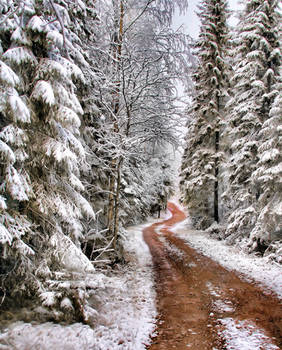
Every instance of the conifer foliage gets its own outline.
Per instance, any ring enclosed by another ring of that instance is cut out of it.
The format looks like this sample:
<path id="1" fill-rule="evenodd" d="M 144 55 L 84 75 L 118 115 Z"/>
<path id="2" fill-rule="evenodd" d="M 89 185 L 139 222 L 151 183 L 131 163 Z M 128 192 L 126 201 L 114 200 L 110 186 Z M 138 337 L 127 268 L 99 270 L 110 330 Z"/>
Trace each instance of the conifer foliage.
<path id="1" fill-rule="evenodd" d="M 57 272 L 62 269 L 92 272 L 94 268 L 79 249 L 84 230 L 83 221 L 95 220 L 93 208 L 83 195 L 84 187 L 80 180 L 80 169 L 85 165 L 85 152 L 80 139 L 80 129 L 83 110 L 76 94 L 77 85 L 85 83 L 85 78 L 77 63 L 77 57 L 83 57 L 79 49 L 74 47 L 76 40 L 70 38 L 76 34 L 71 29 L 70 15 L 77 10 L 76 6 L 68 8 L 50 1 L 43 2 L 29 1 L 15 2 L 3 1 L 1 11 L 5 16 L 1 24 L 2 57 L 1 62 L 1 114 L 3 122 L 1 126 L 1 137 L 4 165 L 1 169 L 1 188 L 2 196 L 1 225 L 3 225 L 1 243 L 2 292 L 7 299 L 29 294 L 40 299 L 45 306 L 55 308 L 61 305 L 61 309 L 77 312 L 84 296 L 75 297 L 73 288 L 61 292 L 52 284 Z M 88 317 L 81 308 L 78 316 L 86 320 Z M 64 317 L 62 313 L 56 316 Z"/>
<path id="2" fill-rule="evenodd" d="M 181 187 L 183 195 L 183 200 L 188 206 L 194 224 L 200 228 L 207 228 L 214 220 L 219 222 L 219 187 L 221 172 L 220 167 L 223 158 L 221 144 L 221 132 L 225 122 L 224 105 L 228 91 L 228 81 L 227 48 L 228 35 L 226 22 L 227 16 L 227 1 L 206 0 L 201 2 L 199 15 L 201 20 L 201 28 L 199 38 L 196 44 L 198 60 L 198 66 L 194 74 L 195 88 L 195 94 L 188 126 L 187 141 L 184 153 L 181 174 Z"/>
<path id="3" fill-rule="evenodd" d="M 267 235 L 279 229 L 281 222 L 278 205 L 281 200 L 281 187 L 280 190 L 281 169 L 279 170 L 281 147 L 278 134 L 281 126 L 281 108 L 279 117 L 279 102 L 281 94 L 281 50 L 280 46 L 281 32 L 279 17 L 277 10 L 278 1 L 253 1 L 247 1 L 238 26 L 235 42 L 234 57 L 233 96 L 229 103 L 229 133 L 231 152 L 232 153 L 229 164 L 229 188 L 227 192 L 227 196 L 231 210 L 228 220 L 229 224 L 227 228 L 226 234 L 231 242 L 239 236 L 251 237 L 254 242 L 252 249 L 257 249 L 257 239 L 265 240 Z"/>
<path id="4" fill-rule="evenodd" d="M 227 31 L 226 24 L 226 3 L 222 1 L 206 1 L 201 2 L 200 15 L 202 23 L 200 37 L 197 45 L 199 62 L 195 75 L 195 96 L 189 117 L 187 140 L 182 164 L 181 185 L 183 200 L 187 204 L 195 226 L 203 228 L 232 244 L 238 244 L 251 252 L 255 251 L 267 255 L 281 263 L 281 212 L 282 193 L 281 184 L 281 19 L 278 0 L 249 0 L 244 2 L 244 7 L 233 35 L 232 48 L 228 57 L 226 50 Z M 231 63 L 233 70 L 226 68 L 226 60 Z M 221 218 L 221 225 L 211 224 Z M 217 211 L 217 200 L 220 206 Z M 221 13 L 223 17 L 217 17 Z"/>

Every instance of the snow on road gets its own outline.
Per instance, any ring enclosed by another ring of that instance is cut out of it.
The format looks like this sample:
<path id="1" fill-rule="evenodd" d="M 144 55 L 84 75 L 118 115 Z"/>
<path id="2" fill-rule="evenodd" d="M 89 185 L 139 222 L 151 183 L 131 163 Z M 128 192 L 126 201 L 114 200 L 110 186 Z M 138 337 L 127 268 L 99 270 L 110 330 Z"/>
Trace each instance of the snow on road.
<path id="1" fill-rule="evenodd" d="M 254 309 L 250 308 L 244 313 L 247 305 L 244 302 L 244 291 L 241 305 L 238 298 L 235 298 L 237 287 L 236 283 L 224 289 L 224 285 L 213 283 L 211 278 L 205 283 L 212 300 L 208 303 L 210 312 L 209 316 L 210 322 L 207 327 L 215 328 L 215 334 L 217 334 L 219 344 L 213 350 L 225 349 L 230 350 L 279 350 L 278 345 L 279 341 L 275 336 L 277 329 L 273 329 L 266 324 L 263 324 L 263 320 L 256 311 L 255 304 Z M 169 222 L 167 228 L 164 222 L 157 233 L 160 234 L 168 228 L 170 232 L 172 231 L 192 248 L 215 261 L 228 270 L 236 271 L 242 280 L 249 281 L 261 286 L 264 294 L 274 294 L 281 299 L 282 293 L 282 271 L 281 267 L 262 258 L 245 254 L 235 247 L 231 247 L 224 244 L 224 242 L 215 240 L 211 238 L 204 232 L 192 230 L 189 218 L 171 227 Z M 183 252 L 179 248 L 181 247 L 180 241 L 173 239 L 168 234 L 160 237 L 159 238 L 172 260 L 184 260 Z M 279 324 L 279 312 L 272 315 Z M 256 305 L 260 310 L 260 298 L 255 298 L 256 302 L 259 301 Z M 193 343 L 188 343 L 186 348 L 193 348 Z M 176 201 L 172 202 L 178 206 L 180 210 L 184 211 Z M 180 344 L 176 344 L 176 348 L 180 349 L 184 349 Z M 245 301 L 248 302 L 248 297 L 246 293 Z M 237 305 L 242 306 L 241 312 Z M 279 302 L 277 302 L 277 307 L 279 311 Z M 270 314 L 269 322 L 272 322 Z M 193 259 L 193 255 L 191 255 L 190 259 Z M 250 293 L 249 289 L 245 289 Z M 271 296 L 269 300 L 273 300 Z M 203 306 L 205 304 L 202 299 Z M 154 348 L 158 349 L 158 345 Z"/>
<path id="2" fill-rule="evenodd" d="M 218 334 L 224 338 L 226 343 L 226 350 L 259 350 L 261 349 L 266 350 L 279 350 L 278 346 L 272 344 L 272 340 L 264 334 L 264 331 L 258 328 L 256 325 L 249 321 L 237 321 L 231 318 L 227 318 L 219 320 L 224 329 L 222 330 L 219 328 Z"/>

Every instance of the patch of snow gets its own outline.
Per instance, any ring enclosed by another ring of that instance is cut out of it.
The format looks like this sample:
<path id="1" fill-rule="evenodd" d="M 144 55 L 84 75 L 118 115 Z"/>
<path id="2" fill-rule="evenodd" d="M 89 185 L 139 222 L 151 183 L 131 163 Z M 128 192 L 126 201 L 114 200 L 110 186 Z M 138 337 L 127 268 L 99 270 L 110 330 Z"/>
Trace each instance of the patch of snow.
<path id="1" fill-rule="evenodd" d="M 134 331 L 134 335 L 132 339 L 133 343 L 127 349 L 145 350 L 146 344 L 150 344 L 150 335 L 154 333 L 155 328 L 157 313 L 155 299 L 156 301 L 156 294 L 154 288 L 153 264 L 151 255 L 148 247 L 143 239 L 143 229 L 148 225 L 141 225 L 127 229 L 126 240 L 124 243 L 125 252 L 131 256 L 136 256 L 136 261 L 132 266 L 133 268 L 134 278 L 132 287 L 130 288 L 133 292 L 137 296 L 134 315 L 132 315 L 131 324 L 132 331 Z M 128 328 L 128 321 L 125 321 L 125 327 Z"/>
<path id="2" fill-rule="evenodd" d="M 250 321 L 238 321 L 231 318 L 225 318 L 220 320 L 219 320 L 221 325 L 225 327 L 222 331 L 221 328 L 218 333 L 222 336 L 226 343 L 224 348 L 227 350 L 258 350 L 262 349 L 267 350 L 280 350 L 277 346 L 273 344 L 272 339 L 265 335 L 263 331 Z"/>
<path id="3" fill-rule="evenodd" d="M 60 48 L 64 47 L 63 46 L 63 35 L 58 32 L 59 31 L 54 30 L 50 30 L 47 34 L 46 38 L 52 42 L 53 42 L 53 44 Z"/>
<path id="4" fill-rule="evenodd" d="M 7 50 L 3 55 L 4 59 L 8 60 L 8 61 L 13 63 L 17 65 L 20 65 L 26 63 L 30 63 L 32 64 L 37 63 L 37 60 L 33 53 L 30 49 L 23 47 L 15 47 Z"/>
<path id="5" fill-rule="evenodd" d="M 72 125 L 77 128 L 79 128 L 81 124 L 80 118 L 78 116 L 74 111 L 69 108 L 65 106 L 61 106 L 58 111 L 56 117 L 58 121 L 62 123 L 62 125 Z"/>
<path id="6" fill-rule="evenodd" d="M 161 236 L 160 235 L 159 239 L 164 245 L 165 249 L 171 254 L 169 255 L 173 255 L 183 260 L 185 256 L 184 252 L 179 249 L 175 246 L 170 244 L 166 239 L 165 237 Z"/>
<path id="7" fill-rule="evenodd" d="M 213 311 L 220 312 L 232 312 L 234 311 L 234 307 L 231 301 L 229 300 L 224 299 L 224 295 L 222 295 L 220 288 L 219 288 L 215 286 L 210 282 L 207 282 L 206 285 L 209 291 L 211 296 L 213 296 L 216 300 L 215 299 L 212 303 L 212 307 Z"/>
<path id="8" fill-rule="evenodd" d="M 32 98 L 34 98 L 36 100 L 41 100 L 47 104 L 47 105 L 51 106 L 55 104 L 55 98 L 52 86 L 51 85 L 49 82 L 42 80 L 41 80 L 37 82 L 32 93 Z"/>
<path id="9" fill-rule="evenodd" d="M 6 85 L 14 87 L 14 86 L 19 84 L 20 83 L 20 79 L 19 78 L 13 71 L 10 67 L 3 62 L 0 62 L 0 81 Z"/>
<path id="10" fill-rule="evenodd" d="M 7 171 L 6 179 L 7 181 L 7 187 L 13 199 L 16 199 L 20 201 L 24 201 L 28 200 L 27 189 L 25 186 L 25 182 L 24 177 L 19 174 L 17 170 L 12 166 L 9 166 L 6 171 Z"/>
<path id="11" fill-rule="evenodd" d="M 19 27 L 17 28 L 16 28 L 11 37 L 11 41 L 12 41 L 20 45 L 22 45 L 31 46 L 31 42 L 29 38 L 28 40 L 26 33 L 23 30 L 23 29 Z"/>
<path id="12" fill-rule="evenodd" d="M 206 285 L 209 290 L 209 291 L 212 296 L 218 297 L 222 296 L 218 293 L 220 292 L 219 288 L 214 286 L 211 282 L 207 282 Z"/>
<path id="13" fill-rule="evenodd" d="M 8 244 L 11 244 L 12 240 L 12 237 L 9 232 L 1 222 L 0 225 L 0 243 L 4 245 L 4 244 L 8 242 Z"/>
<path id="14" fill-rule="evenodd" d="M 70 238 L 64 235 L 60 232 L 56 232 L 50 239 L 51 243 L 56 249 L 56 255 L 59 259 L 60 263 L 66 270 L 71 271 L 83 273 L 90 272 L 94 272 L 94 268 L 91 263 L 88 259 L 82 252 L 79 248 L 77 248 Z"/>
<path id="15" fill-rule="evenodd" d="M 10 147 L 4 142 L 0 139 L 0 159 L 3 160 L 8 160 L 10 164 L 11 163 L 15 163 L 15 157 L 14 153 Z"/>
<path id="16" fill-rule="evenodd" d="M 19 96 L 15 95 L 11 95 L 10 97 L 9 95 L 9 102 L 11 109 L 13 112 L 14 120 L 16 121 L 20 121 L 24 123 L 30 123 L 30 112 L 28 108 Z"/>
<path id="17" fill-rule="evenodd" d="M 4 210 L 7 209 L 6 201 L 6 197 L 5 199 L 1 194 L 0 196 L 0 210 Z"/>
<path id="18" fill-rule="evenodd" d="M 56 293 L 54 292 L 44 292 L 40 294 L 40 298 L 43 300 L 43 305 L 46 306 L 53 306 L 56 302 L 56 295 L 55 297 Z"/>
<path id="19" fill-rule="evenodd" d="M 163 220 L 168 220 L 172 217 L 172 213 L 168 210 L 166 210 L 161 217 Z"/>
<path id="20" fill-rule="evenodd" d="M 234 307 L 231 301 L 225 300 L 218 300 L 214 301 L 212 306 L 213 310 L 217 311 L 218 312 L 234 312 Z"/>
<path id="21" fill-rule="evenodd" d="M 28 23 L 27 26 L 34 31 L 41 32 L 47 31 L 47 27 L 46 25 L 47 23 L 41 19 L 41 18 L 37 16 L 33 16 Z"/>
<path id="22" fill-rule="evenodd" d="M 27 349 L 38 349 L 42 350 L 57 349 L 79 350 L 80 349 L 95 349 L 95 339 L 93 330 L 88 326 L 79 323 L 68 326 L 63 326 L 51 323 L 46 323 L 38 325 L 34 325 L 29 323 L 17 322 L 0 334 L 0 348 L 3 350 L 8 350 L 12 349 L 16 350 Z"/>
<path id="23" fill-rule="evenodd" d="M 154 230 L 158 235 L 162 235 L 162 234 L 161 230 L 166 226 L 164 225 L 161 225 L 157 226 Z"/>

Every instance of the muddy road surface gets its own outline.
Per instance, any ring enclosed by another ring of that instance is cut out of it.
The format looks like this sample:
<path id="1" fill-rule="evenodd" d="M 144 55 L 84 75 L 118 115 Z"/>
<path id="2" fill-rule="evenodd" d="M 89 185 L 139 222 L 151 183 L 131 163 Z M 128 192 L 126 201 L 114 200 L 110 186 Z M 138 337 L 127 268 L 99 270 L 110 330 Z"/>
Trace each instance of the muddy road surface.
<path id="1" fill-rule="evenodd" d="M 172 215 L 169 219 L 152 225 L 144 229 L 143 233 L 145 241 L 148 245 L 152 255 L 155 272 L 155 282 L 157 293 L 157 304 L 159 319 L 156 331 L 157 335 L 153 338 L 149 350 L 188 349 L 197 350 L 246 350 L 269 350 L 282 349 L 282 303 L 273 295 L 266 294 L 257 284 L 244 281 L 239 275 L 225 269 L 212 260 L 198 253 L 170 231 L 171 226 L 185 219 L 185 215 L 174 203 L 169 203 L 168 208 Z"/>

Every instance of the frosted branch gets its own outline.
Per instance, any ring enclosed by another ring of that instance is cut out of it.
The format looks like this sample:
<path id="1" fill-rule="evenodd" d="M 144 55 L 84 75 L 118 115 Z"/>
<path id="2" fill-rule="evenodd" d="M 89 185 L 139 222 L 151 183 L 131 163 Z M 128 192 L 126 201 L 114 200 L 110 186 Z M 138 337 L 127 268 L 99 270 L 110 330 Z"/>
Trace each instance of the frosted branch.
<path id="1" fill-rule="evenodd" d="M 13 15 L 21 8 L 22 2 L 21 0 L 19 4 L 14 10 L 10 10 L 6 16 L 1 22 L 0 20 L 0 26 L 2 25 Z"/>
<path id="2" fill-rule="evenodd" d="M 70 60 L 70 58 L 66 43 L 65 30 L 64 24 L 62 19 L 55 5 L 53 0 L 49 0 L 52 8 L 53 8 L 54 11 L 58 21 L 60 25 L 62 30 L 63 40 L 63 46 L 65 50 L 67 58 L 68 59 Z"/>
<path id="3" fill-rule="evenodd" d="M 95 261 L 97 261 L 97 259 L 101 256 L 107 251 L 109 251 L 109 248 L 112 244 L 114 240 L 114 236 L 105 248 L 104 247 L 100 254 L 96 257 Z"/>
<path id="4" fill-rule="evenodd" d="M 145 6 L 141 12 L 129 25 L 124 31 L 124 35 L 138 20 L 138 19 L 142 17 L 142 16 L 146 11 L 151 3 L 152 3 L 156 0 L 148 0 L 147 4 Z"/>

